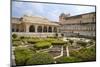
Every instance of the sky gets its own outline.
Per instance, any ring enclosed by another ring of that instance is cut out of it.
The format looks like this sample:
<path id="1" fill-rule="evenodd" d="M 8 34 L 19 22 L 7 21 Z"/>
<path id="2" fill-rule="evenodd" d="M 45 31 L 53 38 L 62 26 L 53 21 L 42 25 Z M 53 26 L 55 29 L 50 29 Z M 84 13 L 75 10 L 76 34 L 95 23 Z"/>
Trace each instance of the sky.
<path id="1" fill-rule="evenodd" d="M 52 21 L 59 21 L 59 17 L 61 13 L 65 13 L 66 14 L 70 13 L 71 16 L 76 15 L 87 13 L 91 12 L 95 12 L 95 7 L 91 6 L 76 5 L 71 5 L 65 4 L 67 5 L 63 4 L 52 4 L 48 3 L 50 4 L 44 3 L 40 3 L 26 2 L 22 2 L 12 1 L 12 16 L 15 17 L 22 17 L 23 15 L 27 15 L 38 16 L 46 18 Z"/>

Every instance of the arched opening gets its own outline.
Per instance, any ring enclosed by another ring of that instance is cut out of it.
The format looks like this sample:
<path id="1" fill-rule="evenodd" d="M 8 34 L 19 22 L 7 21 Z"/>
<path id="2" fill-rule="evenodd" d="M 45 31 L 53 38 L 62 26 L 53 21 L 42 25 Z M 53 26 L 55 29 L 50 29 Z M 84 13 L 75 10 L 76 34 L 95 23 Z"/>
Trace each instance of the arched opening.
<path id="1" fill-rule="evenodd" d="M 16 32 L 19 32 L 19 29 L 17 27 Z"/>
<path id="2" fill-rule="evenodd" d="M 15 32 L 14 29 L 15 28 L 12 28 L 12 32 Z"/>
<path id="3" fill-rule="evenodd" d="M 53 31 L 56 32 L 57 32 L 57 28 L 55 26 Z"/>
<path id="4" fill-rule="evenodd" d="M 49 27 L 48 30 L 48 32 L 52 32 L 52 27 Z"/>
<path id="5" fill-rule="evenodd" d="M 44 25 L 43 32 L 47 32 L 47 27 L 45 26 Z"/>
<path id="6" fill-rule="evenodd" d="M 22 28 L 20 32 L 24 32 L 24 28 L 23 30 Z"/>
<path id="7" fill-rule="evenodd" d="M 29 32 L 35 32 L 35 28 L 34 25 L 31 25 L 29 28 Z"/>
<path id="8" fill-rule="evenodd" d="M 42 26 L 38 26 L 37 30 L 38 32 L 42 32 Z"/>

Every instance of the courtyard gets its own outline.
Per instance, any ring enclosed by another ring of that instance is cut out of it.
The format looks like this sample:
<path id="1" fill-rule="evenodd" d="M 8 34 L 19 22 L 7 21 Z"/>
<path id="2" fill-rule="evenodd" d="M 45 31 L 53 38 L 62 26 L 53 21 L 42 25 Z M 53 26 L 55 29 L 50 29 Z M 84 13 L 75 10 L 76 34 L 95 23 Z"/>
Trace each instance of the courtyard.
<path id="1" fill-rule="evenodd" d="M 48 64 L 63 63 L 68 63 L 79 62 L 94 61 L 96 60 L 96 52 L 95 48 L 96 50 L 95 40 L 93 39 L 82 38 L 72 37 L 56 37 L 58 36 L 52 37 L 45 37 L 47 38 L 39 37 L 32 37 L 18 36 L 17 34 L 13 34 L 12 37 L 12 48 L 13 54 L 14 58 L 13 56 L 13 61 L 16 66 L 31 65 L 44 64 Z"/>

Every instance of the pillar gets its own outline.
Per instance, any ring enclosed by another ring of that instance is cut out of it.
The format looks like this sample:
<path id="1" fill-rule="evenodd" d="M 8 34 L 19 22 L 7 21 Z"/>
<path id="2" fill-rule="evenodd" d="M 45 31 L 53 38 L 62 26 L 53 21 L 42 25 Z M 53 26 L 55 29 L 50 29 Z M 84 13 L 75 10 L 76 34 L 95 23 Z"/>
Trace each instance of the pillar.
<path id="1" fill-rule="evenodd" d="M 14 32 L 16 32 L 16 28 L 17 29 L 15 24 L 14 27 Z"/>
<path id="2" fill-rule="evenodd" d="M 37 31 L 38 25 L 35 25 L 35 33 L 37 33 Z"/>
<path id="3" fill-rule="evenodd" d="M 47 28 L 47 34 L 49 30 L 48 31 L 49 27 L 48 25 Z"/>
<path id="4" fill-rule="evenodd" d="M 26 24 L 26 31 L 28 34 L 29 30 L 29 26 L 31 25 Z"/>
<path id="5" fill-rule="evenodd" d="M 59 28 L 57 26 L 57 33 L 59 33 Z"/>
<path id="6" fill-rule="evenodd" d="M 54 31 L 54 27 L 52 27 L 52 34 Z"/>
<path id="7" fill-rule="evenodd" d="M 42 34 L 43 32 L 44 26 L 42 24 Z"/>

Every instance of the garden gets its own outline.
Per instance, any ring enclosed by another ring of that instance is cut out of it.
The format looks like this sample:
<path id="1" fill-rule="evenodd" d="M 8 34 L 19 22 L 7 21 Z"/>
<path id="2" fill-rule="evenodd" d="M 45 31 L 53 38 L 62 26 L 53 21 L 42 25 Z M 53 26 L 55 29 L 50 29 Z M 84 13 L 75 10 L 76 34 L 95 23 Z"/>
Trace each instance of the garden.
<path id="1" fill-rule="evenodd" d="M 95 40 L 92 39 L 80 38 L 67 37 L 64 39 L 63 37 L 57 38 L 59 37 L 51 37 L 43 38 L 35 37 L 31 37 L 19 36 L 15 34 L 13 34 L 12 37 L 12 47 L 15 47 L 13 48 L 12 48 L 14 53 L 15 58 L 15 62 L 16 66 L 32 65 L 47 64 L 63 63 L 83 62 L 94 61 L 96 60 L 96 49 Z"/>

